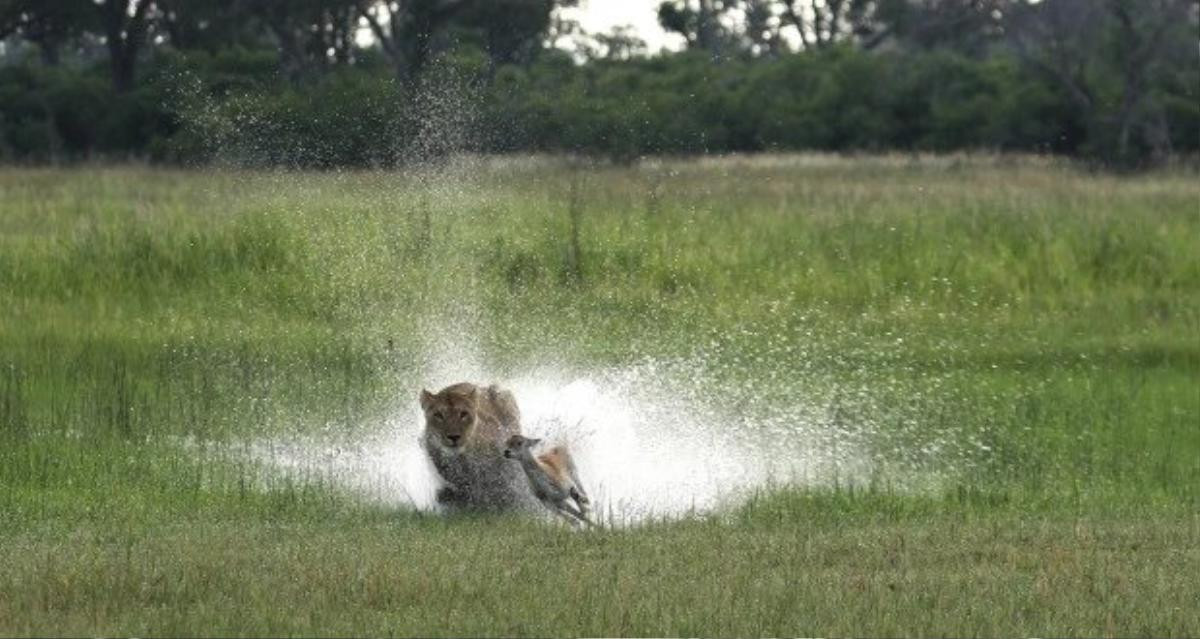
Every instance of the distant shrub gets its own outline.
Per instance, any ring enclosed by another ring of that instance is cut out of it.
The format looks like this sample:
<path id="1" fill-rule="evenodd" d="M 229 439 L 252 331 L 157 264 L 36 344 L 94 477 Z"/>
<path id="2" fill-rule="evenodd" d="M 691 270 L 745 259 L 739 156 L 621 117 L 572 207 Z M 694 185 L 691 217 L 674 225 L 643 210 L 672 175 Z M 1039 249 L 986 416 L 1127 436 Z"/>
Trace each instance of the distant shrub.
<path id="1" fill-rule="evenodd" d="M 580 66 L 565 54 L 549 52 L 528 64 L 491 69 L 479 55 L 458 54 L 443 61 L 451 81 L 444 92 L 435 80 L 431 90 L 398 86 L 389 65 L 367 51 L 354 63 L 299 78 L 282 78 L 276 52 L 235 47 L 214 53 L 162 51 L 146 64 L 139 88 L 123 95 L 112 90 L 104 68 L 55 68 L 28 63 L 0 67 L 0 159 L 38 161 L 99 155 L 147 157 L 156 161 L 326 168 L 342 166 L 390 166 L 460 148 L 489 152 L 570 152 L 626 161 L 645 155 L 804 150 L 851 151 L 988 149 L 1104 156 L 1114 134 L 1090 121 L 1055 82 L 1035 74 L 1005 52 L 978 60 L 945 50 L 874 53 L 845 46 L 769 59 L 711 61 L 707 56 L 690 53 L 624 61 L 596 60 Z M 1194 67 L 1161 69 L 1154 77 L 1154 99 L 1174 150 L 1195 153 L 1200 145 L 1200 72 Z"/>

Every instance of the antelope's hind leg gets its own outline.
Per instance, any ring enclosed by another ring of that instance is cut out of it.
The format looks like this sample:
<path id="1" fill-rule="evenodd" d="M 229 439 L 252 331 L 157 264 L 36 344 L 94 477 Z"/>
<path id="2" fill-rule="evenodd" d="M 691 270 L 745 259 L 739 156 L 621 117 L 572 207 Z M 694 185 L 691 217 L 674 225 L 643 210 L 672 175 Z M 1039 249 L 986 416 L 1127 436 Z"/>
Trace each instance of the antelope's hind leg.
<path id="1" fill-rule="evenodd" d="M 570 489 L 569 494 L 575 501 L 581 514 L 585 519 L 589 517 L 591 508 L 590 501 L 587 495 L 580 486 L 576 485 Z"/>
<path id="2" fill-rule="evenodd" d="M 585 524 L 590 526 L 594 525 L 588 517 L 586 512 L 576 508 L 564 500 L 555 505 L 555 511 L 566 520 L 573 525 Z"/>

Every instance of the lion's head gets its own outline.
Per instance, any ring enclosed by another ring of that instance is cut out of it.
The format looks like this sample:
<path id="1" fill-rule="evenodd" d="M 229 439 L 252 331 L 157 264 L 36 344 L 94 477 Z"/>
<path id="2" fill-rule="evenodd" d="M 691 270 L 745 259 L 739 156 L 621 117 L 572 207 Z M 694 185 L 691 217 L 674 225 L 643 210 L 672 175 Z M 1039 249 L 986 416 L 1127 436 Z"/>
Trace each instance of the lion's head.
<path id="1" fill-rule="evenodd" d="M 435 394 L 423 389 L 420 395 L 420 403 L 426 419 L 426 429 L 437 443 L 446 449 L 455 450 L 459 449 L 469 440 L 477 420 L 477 407 L 479 388 L 470 384 L 456 384 L 440 391 Z"/>

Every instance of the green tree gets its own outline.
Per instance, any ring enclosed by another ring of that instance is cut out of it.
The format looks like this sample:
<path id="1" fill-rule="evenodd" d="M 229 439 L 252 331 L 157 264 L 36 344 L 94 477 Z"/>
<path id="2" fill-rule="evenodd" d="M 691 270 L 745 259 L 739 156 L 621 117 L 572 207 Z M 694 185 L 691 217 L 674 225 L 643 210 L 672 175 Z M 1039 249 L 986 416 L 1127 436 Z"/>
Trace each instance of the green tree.
<path id="1" fill-rule="evenodd" d="M 1195 34 L 1200 25 L 1195 0 L 1044 0 L 1035 3 L 1026 0 L 1012 13 L 1007 27 L 1014 47 L 1028 68 L 1057 84 L 1070 98 L 1087 128 L 1087 150 L 1099 160 L 1114 165 L 1131 166 L 1163 160 L 1171 149 L 1170 128 L 1163 104 L 1164 96 L 1156 79 L 1182 66 L 1194 66 Z"/>
<path id="2" fill-rule="evenodd" d="M 551 26 L 552 13 L 557 6 L 568 6 L 576 3 L 551 0 L 476 0 L 464 8 L 456 18 L 456 22 L 467 28 L 477 30 L 482 36 L 484 47 L 493 66 L 508 64 L 525 64 L 533 60 L 542 49 Z"/>
<path id="3" fill-rule="evenodd" d="M 885 42 L 893 42 L 904 48 L 926 50 L 943 49 L 977 57 L 986 55 L 991 47 L 1002 39 L 1004 19 L 1014 4 L 1013 0 L 871 0 L 857 3 L 858 18 L 855 29 L 864 48 L 870 49 Z"/>
<path id="4" fill-rule="evenodd" d="M 139 56 L 147 40 L 147 34 L 156 15 L 156 7 L 155 0 L 97 0 L 95 6 L 109 56 L 109 63 L 112 85 L 118 93 L 129 92 L 134 86 L 136 68 Z"/>
<path id="5" fill-rule="evenodd" d="M 189 51 L 201 50 L 212 53 L 235 47 L 262 48 L 268 45 L 261 13 L 268 5 L 248 0 L 157 0 L 161 12 L 159 24 L 168 44 L 175 49 Z"/>
<path id="6" fill-rule="evenodd" d="M 358 13 L 368 24 L 382 51 L 392 65 L 396 78 L 405 86 L 411 86 L 420 78 L 436 52 L 436 39 L 447 27 L 455 17 L 468 7 L 468 0 L 358 0 L 356 6 Z"/>
<path id="7" fill-rule="evenodd" d="M 37 46 L 42 60 L 45 64 L 53 66 L 58 64 L 63 46 L 95 25 L 90 1 L 86 0 L 0 0 L 0 40 L 14 34 Z"/>
<path id="8" fill-rule="evenodd" d="M 719 59 L 737 53 L 740 48 L 738 44 L 739 36 L 725 23 L 739 8 L 739 3 L 735 0 L 669 0 L 661 3 L 658 8 L 658 19 L 661 26 L 666 30 L 683 36 L 689 49 L 707 52 L 714 59 Z"/>
<path id="9" fill-rule="evenodd" d="M 357 18 L 357 2 L 353 0 L 260 0 L 255 12 L 260 18 L 279 49 L 281 66 L 286 76 L 294 80 L 309 72 L 348 63 L 352 59 Z"/>

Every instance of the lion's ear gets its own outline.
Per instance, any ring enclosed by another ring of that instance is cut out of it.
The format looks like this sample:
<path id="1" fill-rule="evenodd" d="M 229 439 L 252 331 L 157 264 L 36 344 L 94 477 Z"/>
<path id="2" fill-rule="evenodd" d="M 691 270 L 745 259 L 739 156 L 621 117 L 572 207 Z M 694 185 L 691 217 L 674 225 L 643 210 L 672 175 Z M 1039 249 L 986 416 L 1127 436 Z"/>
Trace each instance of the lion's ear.
<path id="1" fill-rule="evenodd" d="M 423 410 L 428 410 L 432 404 L 434 400 L 434 396 L 427 390 L 423 389 L 420 394 L 419 398 L 421 406 Z"/>
<path id="2" fill-rule="evenodd" d="M 481 398 L 481 389 L 477 386 L 472 386 L 472 387 L 467 397 L 470 402 L 474 405 L 478 405 Z"/>
<path id="3" fill-rule="evenodd" d="M 541 443 L 542 439 L 538 438 L 530 438 L 525 441 L 529 447 L 535 446 Z"/>

